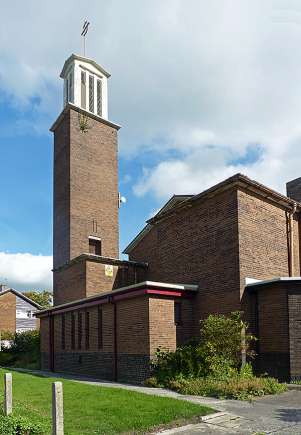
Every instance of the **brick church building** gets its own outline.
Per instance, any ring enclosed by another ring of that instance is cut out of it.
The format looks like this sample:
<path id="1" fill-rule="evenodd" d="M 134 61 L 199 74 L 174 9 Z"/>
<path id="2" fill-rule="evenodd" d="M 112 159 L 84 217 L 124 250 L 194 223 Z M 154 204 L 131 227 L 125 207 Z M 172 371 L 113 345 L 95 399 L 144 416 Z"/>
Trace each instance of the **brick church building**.
<path id="1" fill-rule="evenodd" d="M 228 313 L 235 310 L 242 310 L 252 332 L 258 337 L 255 367 L 258 372 L 267 372 L 282 379 L 295 379 L 301 377 L 301 306 L 300 243 L 301 179 L 288 182 L 285 196 L 243 175 L 238 174 L 196 195 L 174 195 L 167 203 L 146 225 L 124 251 L 130 260 L 119 260 L 118 210 L 120 203 L 118 188 L 118 152 L 117 138 L 119 126 L 108 119 L 107 81 L 110 75 L 93 60 L 72 54 L 65 63 L 61 75 L 64 81 L 64 108 L 50 130 L 54 133 L 54 307 L 40 312 L 42 369 L 79 374 L 104 379 L 139 383 L 149 375 L 149 364 L 158 346 L 174 349 L 199 333 L 200 320 L 212 313 Z"/>

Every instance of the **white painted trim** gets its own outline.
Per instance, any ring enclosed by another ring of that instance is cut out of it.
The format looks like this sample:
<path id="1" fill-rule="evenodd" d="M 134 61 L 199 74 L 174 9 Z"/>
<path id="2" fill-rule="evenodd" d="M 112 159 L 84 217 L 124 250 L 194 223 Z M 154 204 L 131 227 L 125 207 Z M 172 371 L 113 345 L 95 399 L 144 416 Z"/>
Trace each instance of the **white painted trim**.
<path id="1" fill-rule="evenodd" d="M 88 236 L 88 238 L 94 240 L 101 241 L 101 238 L 94 236 Z"/>
<path id="2" fill-rule="evenodd" d="M 256 282 L 247 284 L 246 287 L 248 287 L 272 283 L 281 282 L 286 282 L 301 281 L 301 276 L 297 277 L 279 277 L 271 279 L 265 280 L 259 280 Z"/>

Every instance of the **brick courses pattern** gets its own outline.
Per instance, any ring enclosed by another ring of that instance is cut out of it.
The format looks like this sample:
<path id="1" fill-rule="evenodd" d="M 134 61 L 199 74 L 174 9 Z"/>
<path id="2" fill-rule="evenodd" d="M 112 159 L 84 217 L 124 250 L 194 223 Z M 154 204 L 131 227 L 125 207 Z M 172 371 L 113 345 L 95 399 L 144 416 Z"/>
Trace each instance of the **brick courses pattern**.
<path id="1" fill-rule="evenodd" d="M 6 331 L 15 332 L 16 330 L 16 298 L 15 294 L 9 292 L 0 296 L 0 312 L 2 313 L 0 316 L 0 331 Z"/>
<path id="2" fill-rule="evenodd" d="M 117 258 L 119 254 L 118 207 L 118 179 L 117 156 L 117 130 L 101 121 L 89 118 L 88 123 L 88 131 L 84 133 L 79 128 L 78 112 L 69 107 L 54 133 L 54 265 L 55 269 L 81 254 L 89 252 L 88 236 L 96 236 L 101 238 L 102 256 Z M 54 286 L 54 302 L 56 305 L 59 298 L 57 290 Z"/>

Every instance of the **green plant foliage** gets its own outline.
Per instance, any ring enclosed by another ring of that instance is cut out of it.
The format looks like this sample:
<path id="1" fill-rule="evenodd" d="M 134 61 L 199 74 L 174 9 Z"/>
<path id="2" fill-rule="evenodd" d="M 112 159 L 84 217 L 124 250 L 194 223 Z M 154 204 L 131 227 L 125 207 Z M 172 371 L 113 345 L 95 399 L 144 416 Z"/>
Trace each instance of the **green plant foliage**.
<path id="1" fill-rule="evenodd" d="M 1 332 L 1 340 L 8 340 L 10 341 L 14 339 L 14 332 L 9 331 L 5 330 L 4 330 L 2 331 Z"/>
<path id="2" fill-rule="evenodd" d="M 251 349 L 251 343 L 257 339 L 253 336 L 244 332 L 248 330 L 248 324 L 243 321 L 240 312 L 236 311 L 231 313 L 229 316 L 221 315 L 209 315 L 208 318 L 201 322 L 201 335 L 203 351 L 208 365 L 214 371 L 216 366 L 217 370 L 219 365 L 228 364 L 236 368 L 240 367 L 242 351 L 244 351 L 249 358 L 254 356 L 254 353 Z"/>
<path id="3" fill-rule="evenodd" d="M 201 339 L 178 348 L 173 352 L 158 348 L 154 361 L 152 362 L 153 376 L 146 381 L 144 385 L 155 387 L 165 386 L 183 394 L 199 395 L 240 399 L 248 399 L 254 396 L 260 396 L 266 394 L 275 394 L 286 390 L 286 386 L 278 383 L 278 381 L 272 378 L 254 376 L 251 364 L 246 364 L 241 368 L 241 355 L 243 350 L 250 359 L 255 355 L 251 349 L 251 344 L 256 338 L 246 333 L 248 326 L 242 319 L 240 312 L 233 312 L 228 317 L 223 315 L 211 315 L 201 323 Z"/>
<path id="4" fill-rule="evenodd" d="M 52 306 L 53 297 L 53 293 L 49 291 L 45 290 L 40 292 L 32 290 L 33 291 L 29 291 L 23 292 L 24 296 L 25 296 L 38 304 L 43 308 L 47 308 Z"/>
<path id="5" fill-rule="evenodd" d="M 225 380 L 216 379 L 211 377 L 205 378 L 186 379 L 182 378 L 169 381 L 168 387 L 182 394 L 208 396 L 222 398 L 245 400 L 251 399 L 252 397 L 261 396 L 268 394 L 278 394 L 287 391 L 287 386 L 279 383 L 276 379 L 272 378 L 258 377 L 253 376 L 247 378 L 237 375 Z"/>
<path id="6" fill-rule="evenodd" d="M 212 376 L 216 378 L 223 379 L 228 378 L 236 374 L 241 365 L 241 354 L 243 349 L 250 358 L 254 355 L 250 347 L 251 343 L 256 338 L 248 334 L 244 334 L 244 338 L 242 341 L 242 332 L 248 329 L 248 325 L 242 321 L 240 312 L 233 312 L 227 317 L 223 315 L 211 315 L 201 323 L 201 339 L 178 348 L 173 352 L 160 348 L 157 350 L 154 361 L 152 363 L 152 370 L 160 385 L 170 380 L 179 377 L 190 378 Z"/>
<path id="7" fill-rule="evenodd" d="M 25 417 L 17 416 L 11 415 L 13 416 L 3 416 L 3 414 L 0 418 L 0 435 L 41 435 L 46 433 L 47 429 L 42 422 L 32 421 Z"/>
<path id="8" fill-rule="evenodd" d="M 23 367 L 23 368 L 38 369 L 40 364 L 40 334 L 38 330 L 33 330 L 29 331 L 21 332 L 13 334 L 13 338 L 11 341 L 11 347 L 6 349 L 0 353 L 0 365 L 4 366 Z"/>

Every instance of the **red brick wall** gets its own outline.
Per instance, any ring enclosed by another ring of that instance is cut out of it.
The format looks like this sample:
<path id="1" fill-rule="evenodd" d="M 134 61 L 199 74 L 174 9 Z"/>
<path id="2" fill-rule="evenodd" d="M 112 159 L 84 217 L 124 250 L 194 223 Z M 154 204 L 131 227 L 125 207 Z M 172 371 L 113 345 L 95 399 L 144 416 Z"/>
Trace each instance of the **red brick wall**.
<path id="1" fill-rule="evenodd" d="M 64 268 L 60 270 L 54 271 L 53 276 L 53 285 L 54 305 L 59 305 L 86 297 L 86 271 L 85 262 L 78 262 Z"/>
<path id="2" fill-rule="evenodd" d="M 53 172 L 54 179 L 53 206 L 53 259 L 54 269 L 66 263 L 70 258 L 70 112 L 67 112 L 63 121 L 59 124 L 54 133 L 54 165 Z"/>
<path id="3" fill-rule="evenodd" d="M 156 351 L 159 346 L 166 348 L 172 351 L 176 349 L 177 342 L 176 335 L 176 326 L 174 322 L 174 299 L 165 299 L 153 297 L 149 299 L 149 323 L 150 345 L 150 354 L 154 355 Z"/>
<path id="4" fill-rule="evenodd" d="M 54 262 L 55 268 L 63 264 L 70 259 L 89 251 L 88 238 L 90 234 L 102 238 L 102 255 L 109 257 L 118 257 L 119 253 L 118 214 L 118 179 L 117 156 L 117 130 L 101 121 L 89 117 L 87 133 L 81 132 L 79 127 L 78 112 L 69 108 L 60 123 L 56 128 L 54 136 Z"/>
<path id="5" fill-rule="evenodd" d="M 286 211 L 279 206 L 272 204 L 268 201 L 240 190 L 238 194 L 239 232 L 240 266 L 241 293 L 243 293 L 246 277 L 263 280 L 281 276 L 283 277 L 288 276 L 289 272 L 288 265 L 288 250 L 287 246 L 288 240 L 286 222 Z M 300 275 L 299 243 L 298 224 L 296 218 L 294 221 L 294 275 Z"/>
<path id="6" fill-rule="evenodd" d="M 290 373 L 291 379 L 301 380 L 301 294 L 300 285 L 291 284 L 291 289 L 288 293 L 289 319 L 289 336 L 290 340 L 289 344 L 290 352 Z"/>
<path id="7" fill-rule="evenodd" d="M 106 264 L 86 259 L 82 259 L 58 270 L 54 271 L 54 305 L 61 304 L 110 291 L 114 289 L 131 285 L 146 279 L 146 268 L 128 264 L 111 264 L 113 268 L 113 277 L 106 275 Z"/>
<path id="8" fill-rule="evenodd" d="M 195 325 L 191 335 L 199 334 L 199 320 L 212 312 L 226 313 L 240 307 L 239 294 L 238 228 L 237 201 L 237 191 L 233 189 L 219 194 L 212 198 L 197 202 L 191 207 L 184 210 L 182 209 L 165 220 L 158 222 L 130 254 L 130 260 L 145 261 L 149 263 L 148 279 L 173 283 L 187 283 L 199 285 L 199 293 L 194 304 Z"/>
<path id="9" fill-rule="evenodd" d="M 80 308 L 61 314 L 54 315 L 54 370 L 66 372 L 75 373 L 107 379 L 113 379 L 116 363 L 118 379 L 124 381 L 140 382 L 149 375 L 149 361 L 159 346 L 174 350 L 177 344 L 181 344 L 187 327 L 191 328 L 191 301 L 182 300 L 183 308 L 183 322 L 181 326 L 176 326 L 174 320 L 174 298 L 141 296 L 116 301 L 116 329 L 117 339 L 116 343 L 117 359 L 115 363 L 114 350 L 115 346 L 114 337 L 114 304 L 108 303 L 100 305 L 102 310 L 103 326 L 102 332 L 103 346 L 98 348 L 98 307 Z M 46 317 L 41 319 L 41 342 L 42 368 L 46 369 L 50 368 L 49 339 L 49 319 Z M 90 345 L 88 350 L 85 345 L 85 314 L 88 310 L 90 314 Z M 82 313 L 82 332 L 81 349 L 78 342 L 79 313 Z M 72 338 L 71 334 L 72 314 L 75 318 L 75 346 L 72 350 Z M 62 314 L 65 318 L 65 349 L 62 348 Z"/>
<path id="10" fill-rule="evenodd" d="M 13 293 L 9 292 L 2 295 L 0 295 L 0 331 L 8 331 L 15 332 L 16 330 L 16 297 Z"/>
<path id="11" fill-rule="evenodd" d="M 129 354 L 135 354 L 149 355 L 149 306 L 148 297 L 141 296 L 139 297 L 133 298 L 117 302 L 117 335 L 118 339 L 117 344 L 118 353 Z"/>

